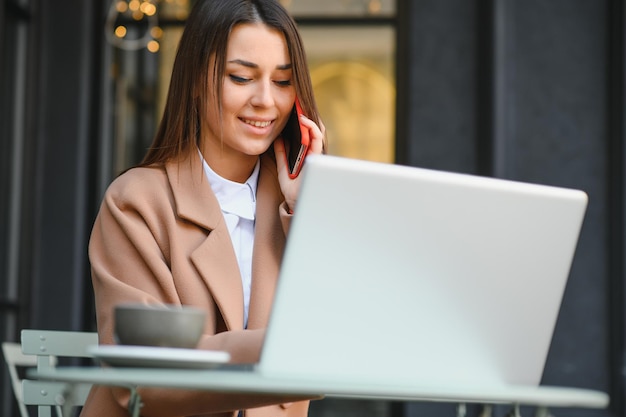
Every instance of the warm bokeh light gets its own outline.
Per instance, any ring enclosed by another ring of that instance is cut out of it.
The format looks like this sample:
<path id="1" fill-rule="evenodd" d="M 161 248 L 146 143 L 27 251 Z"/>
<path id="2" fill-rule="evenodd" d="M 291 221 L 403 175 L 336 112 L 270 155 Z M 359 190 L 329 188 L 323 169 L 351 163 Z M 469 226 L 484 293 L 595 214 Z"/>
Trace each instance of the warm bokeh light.
<path id="1" fill-rule="evenodd" d="M 155 40 L 148 41 L 147 48 L 150 52 L 155 53 L 159 51 L 160 47 L 159 43 Z"/>
<path id="2" fill-rule="evenodd" d="M 143 2 L 140 7 L 141 11 L 148 16 L 153 16 L 156 12 L 156 6 L 153 4 L 149 2 Z"/>
<path id="3" fill-rule="evenodd" d="M 378 0 L 371 0 L 368 5 L 368 9 L 369 13 L 374 14 L 378 14 L 381 12 L 382 6 L 381 2 Z"/>
<path id="4" fill-rule="evenodd" d="M 143 19 L 145 15 L 139 10 L 132 12 L 132 16 L 134 20 L 139 21 Z"/>
<path id="5" fill-rule="evenodd" d="M 151 36 L 155 39 L 160 39 L 163 35 L 163 30 L 161 27 L 157 26 L 156 26 L 152 28 L 150 32 Z"/>
<path id="6" fill-rule="evenodd" d="M 116 10 L 120 13 L 125 13 L 128 9 L 128 3 L 125 1 L 119 1 L 116 5 Z"/>
<path id="7" fill-rule="evenodd" d="M 127 30 L 125 26 L 118 26 L 115 30 L 115 35 L 119 38 L 123 38 L 126 36 L 127 32 Z"/>
<path id="8" fill-rule="evenodd" d="M 128 7 L 131 11 L 135 12 L 139 10 L 140 8 L 140 1 L 138 0 L 132 0 L 128 3 Z"/>

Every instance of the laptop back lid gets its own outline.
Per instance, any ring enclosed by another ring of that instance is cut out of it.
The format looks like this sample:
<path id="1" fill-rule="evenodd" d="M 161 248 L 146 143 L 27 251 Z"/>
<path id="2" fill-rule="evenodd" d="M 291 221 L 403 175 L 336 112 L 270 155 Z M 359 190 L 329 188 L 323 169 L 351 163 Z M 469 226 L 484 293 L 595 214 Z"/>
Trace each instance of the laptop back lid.
<path id="1" fill-rule="evenodd" d="M 501 384 L 539 385 L 587 203 L 587 195 L 582 191 L 328 156 L 308 157 L 300 197 L 290 231 L 274 305 L 259 367 L 264 374 L 294 378 L 344 380 L 351 383 L 430 385 Z"/>

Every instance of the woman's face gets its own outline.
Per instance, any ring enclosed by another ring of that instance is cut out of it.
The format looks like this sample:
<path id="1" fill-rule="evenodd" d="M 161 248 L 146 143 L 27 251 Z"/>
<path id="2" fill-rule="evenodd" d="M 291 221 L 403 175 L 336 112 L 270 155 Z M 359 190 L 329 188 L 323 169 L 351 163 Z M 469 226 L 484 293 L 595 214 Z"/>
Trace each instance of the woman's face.
<path id="1" fill-rule="evenodd" d="M 222 136 L 220 132 L 217 107 L 214 103 L 209 103 L 209 135 L 206 139 L 204 156 L 208 163 L 222 175 L 219 167 L 226 163 L 230 166 L 241 163 L 245 166 L 254 165 L 257 157 L 268 149 L 284 127 L 292 109 L 295 99 L 295 89 L 293 82 L 292 66 L 285 39 L 282 33 L 259 22 L 258 24 L 243 24 L 233 27 L 227 46 L 222 103 Z M 213 81 L 209 78 L 209 89 L 212 90 Z M 216 96 L 209 90 L 209 98 Z M 219 157 L 223 161 L 215 160 Z"/>

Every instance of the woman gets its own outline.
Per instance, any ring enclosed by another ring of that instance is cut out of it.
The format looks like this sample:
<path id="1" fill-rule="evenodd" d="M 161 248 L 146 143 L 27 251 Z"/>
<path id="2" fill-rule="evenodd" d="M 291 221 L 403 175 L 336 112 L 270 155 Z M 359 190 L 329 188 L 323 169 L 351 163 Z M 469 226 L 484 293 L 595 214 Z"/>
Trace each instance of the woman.
<path id="1" fill-rule="evenodd" d="M 127 302 L 192 305 L 207 311 L 205 332 L 197 348 L 228 351 L 234 363 L 258 362 L 272 301 L 291 213 L 295 210 L 300 180 L 287 176 L 284 147 L 280 136 L 298 96 L 306 116 L 300 121 L 309 131 L 311 142 L 309 152 L 320 153 L 323 149 L 323 128 L 317 114 L 302 44 L 294 23 L 277 0 L 198 0 L 191 12 L 177 52 L 164 115 L 153 144 L 142 163 L 118 177 L 108 189 L 92 231 L 89 249 L 100 343 L 113 344 L 113 309 L 116 304 Z M 139 390 L 144 404 L 140 414 L 144 416 L 236 415 L 239 409 L 247 416 L 306 416 L 309 401 L 290 402 L 297 399 L 147 388 Z M 82 416 L 127 416 L 128 391 L 120 388 L 94 387 L 83 410 Z"/>

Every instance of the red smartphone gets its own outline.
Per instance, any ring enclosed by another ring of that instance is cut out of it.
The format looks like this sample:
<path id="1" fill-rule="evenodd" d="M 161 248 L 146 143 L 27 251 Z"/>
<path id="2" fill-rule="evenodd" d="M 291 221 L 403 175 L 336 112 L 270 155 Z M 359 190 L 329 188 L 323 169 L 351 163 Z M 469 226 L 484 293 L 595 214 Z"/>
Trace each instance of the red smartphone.
<path id="1" fill-rule="evenodd" d="M 287 162 L 288 173 L 290 178 L 296 178 L 300 172 L 309 146 L 310 140 L 309 131 L 307 127 L 303 126 L 300 122 L 300 117 L 303 113 L 298 99 L 296 99 L 292 112 L 282 133 L 283 141 L 285 145 L 285 151 Z"/>

